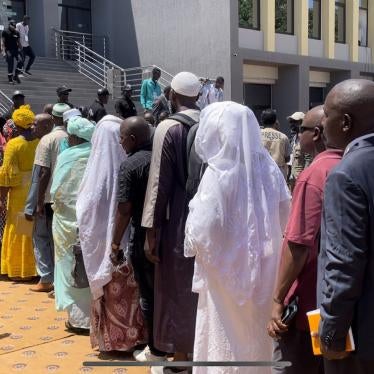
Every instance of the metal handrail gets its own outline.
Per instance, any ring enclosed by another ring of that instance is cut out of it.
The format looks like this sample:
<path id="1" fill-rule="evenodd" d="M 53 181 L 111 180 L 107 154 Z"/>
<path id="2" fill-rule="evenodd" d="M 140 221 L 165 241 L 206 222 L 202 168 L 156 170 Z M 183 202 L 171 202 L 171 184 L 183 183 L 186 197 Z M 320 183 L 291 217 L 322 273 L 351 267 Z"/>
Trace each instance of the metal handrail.
<path id="1" fill-rule="evenodd" d="M 133 97 L 137 100 L 140 96 L 141 85 L 143 80 L 150 77 L 153 68 L 157 67 L 161 72 L 161 76 L 159 83 L 162 88 L 170 84 L 173 76 L 169 73 L 157 66 L 153 65 L 143 67 L 123 68 L 111 61 L 107 58 L 91 48 L 92 43 L 88 42 L 83 44 L 81 40 L 78 41 L 59 30 L 54 29 L 55 33 L 56 51 L 56 57 L 65 60 L 69 60 L 77 68 L 78 72 L 102 87 L 107 87 L 113 98 L 120 97 L 122 92 L 123 87 L 127 84 L 131 84 L 133 91 Z M 79 38 L 83 37 L 79 32 Z M 82 40 L 87 41 L 87 39 Z"/>
<path id="2" fill-rule="evenodd" d="M 84 35 L 88 35 L 94 37 L 98 37 L 103 38 L 106 36 L 100 35 L 94 35 L 90 33 L 77 32 L 73 31 L 57 29 L 56 28 L 52 28 L 55 32 L 64 33 L 73 34 Z"/>
<path id="3" fill-rule="evenodd" d="M 1 114 L 5 114 L 10 109 L 13 104 L 12 100 L 2 91 L 0 89 L 0 112 Z"/>
<path id="4" fill-rule="evenodd" d="M 71 50 L 75 48 L 75 42 L 77 41 L 84 45 L 93 51 L 94 46 L 97 47 L 104 57 L 106 57 L 108 53 L 107 41 L 105 36 L 100 36 L 87 33 L 83 33 L 71 31 L 61 30 L 55 28 L 51 28 L 54 33 L 54 40 L 56 51 L 56 57 L 65 60 L 71 59 Z"/>

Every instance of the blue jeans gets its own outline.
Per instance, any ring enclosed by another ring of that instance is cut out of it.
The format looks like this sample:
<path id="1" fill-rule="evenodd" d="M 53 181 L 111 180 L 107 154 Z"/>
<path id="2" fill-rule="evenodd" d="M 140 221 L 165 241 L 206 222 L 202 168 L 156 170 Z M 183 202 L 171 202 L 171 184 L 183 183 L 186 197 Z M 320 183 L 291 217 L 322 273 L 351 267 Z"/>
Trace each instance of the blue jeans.
<path id="1" fill-rule="evenodd" d="M 35 220 L 33 236 L 34 251 L 38 275 L 41 277 L 40 282 L 43 283 L 53 283 L 54 279 L 54 246 L 52 232 L 52 227 L 53 211 L 50 204 L 45 204 L 45 214 L 41 217 L 36 215 Z"/>

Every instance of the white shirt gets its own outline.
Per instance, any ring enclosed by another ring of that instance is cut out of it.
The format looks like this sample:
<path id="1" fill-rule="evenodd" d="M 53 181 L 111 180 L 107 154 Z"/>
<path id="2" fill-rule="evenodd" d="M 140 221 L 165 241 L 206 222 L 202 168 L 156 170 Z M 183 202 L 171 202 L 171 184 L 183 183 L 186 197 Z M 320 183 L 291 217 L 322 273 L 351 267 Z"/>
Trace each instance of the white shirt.
<path id="1" fill-rule="evenodd" d="M 223 102 L 224 100 L 224 94 L 222 89 L 220 87 L 219 89 L 215 87 L 215 85 L 214 83 L 210 85 L 210 86 L 207 97 L 208 104 L 211 104 L 217 102 Z"/>
<path id="2" fill-rule="evenodd" d="M 25 26 L 22 22 L 16 24 L 16 30 L 19 32 L 20 36 L 20 42 L 22 47 L 28 47 L 29 45 L 29 39 L 28 35 L 29 31 L 29 26 L 27 25 Z"/>

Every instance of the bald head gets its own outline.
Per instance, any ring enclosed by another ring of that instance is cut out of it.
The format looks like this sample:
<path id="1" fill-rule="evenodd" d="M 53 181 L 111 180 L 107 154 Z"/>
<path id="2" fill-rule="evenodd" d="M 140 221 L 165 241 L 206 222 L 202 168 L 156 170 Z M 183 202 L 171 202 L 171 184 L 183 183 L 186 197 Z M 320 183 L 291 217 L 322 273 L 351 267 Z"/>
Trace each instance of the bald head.
<path id="1" fill-rule="evenodd" d="M 52 131 L 53 125 L 53 121 L 52 116 L 46 113 L 41 113 L 43 114 L 36 114 L 35 119 L 33 127 L 32 127 L 34 134 L 35 137 L 40 139 L 40 138 Z"/>
<path id="2" fill-rule="evenodd" d="M 324 115 L 323 106 L 324 105 L 320 105 L 313 108 L 306 113 L 303 121 L 303 125 L 310 127 L 318 126 L 322 126 L 322 120 Z"/>
<path id="3" fill-rule="evenodd" d="M 325 129 L 325 133 L 328 144 L 335 148 L 343 149 L 353 140 L 363 135 L 374 132 L 374 124 L 373 120 L 374 114 L 374 82 L 363 79 L 350 79 L 342 82 L 336 85 L 330 92 L 326 98 L 324 108 L 325 114 L 325 118 L 323 122 Z"/>
<path id="4" fill-rule="evenodd" d="M 120 130 L 120 140 L 121 144 L 127 153 L 131 153 L 135 151 L 139 146 L 150 141 L 150 127 L 146 120 L 143 117 L 137 116 L 126 118 L 122 123 Z"/>
<path id="5" fill-rule="evenodd" d="M 43 109 L 43 113 L 46 113 L 52 115 L 53 107 L 54 104 L 46 104 Z"/>
<path id="6" fill-rule="evenodd" d="M 313 108 L 307 112 L 303 121 L 299 129 L 299 134 L 300 146 L 303 152 L 315 156 L 319 153 L 325 150 L 325 146 L 323 140 L 323 131 L 322 120 L 324 116 L 323 106 L 318 106 Z"/>
<path id="7" fill-rule="evenodd" d="M 148 112 L 144 114 L 144 118 L 146 122 L 153 126 L 155 123 L 155 119 L 152 113 L 150 112 Z"/>

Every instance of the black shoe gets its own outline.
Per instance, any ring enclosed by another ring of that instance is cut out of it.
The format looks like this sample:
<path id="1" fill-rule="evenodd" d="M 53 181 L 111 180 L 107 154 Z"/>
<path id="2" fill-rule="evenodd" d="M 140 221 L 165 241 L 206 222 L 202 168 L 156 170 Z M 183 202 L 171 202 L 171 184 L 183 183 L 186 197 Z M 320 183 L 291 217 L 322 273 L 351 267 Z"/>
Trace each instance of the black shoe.
<path id="1" fill-rule="evenodd" d="M 21 81 L 18 75 L 14 76 L 14 81 L 18 83 L 19 84 L 21 84 Z"/>
<path id="2" fill-rule="evenodd" d="M 68 331 L 77 335 L 81 335 L 88 336 L 90 335 L 90 331 L 89 329 L 79 328 L 72 326 L 69 321 L 66 321 L 65 324 L 65 326 Z"/>
<path id="3" fill-rule="evenodd" d="M 15 83 L 13 79 L 13 75 L 11 74 L 12 75 L 8 75 L 8 83 L 14 85 Z"/>
<path id="4" fill-rule="evenodd" d="M 28 70 L 26 70 L 25 73 L 26 74 L 31 76 L 33 74 Z"/>

